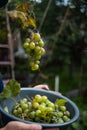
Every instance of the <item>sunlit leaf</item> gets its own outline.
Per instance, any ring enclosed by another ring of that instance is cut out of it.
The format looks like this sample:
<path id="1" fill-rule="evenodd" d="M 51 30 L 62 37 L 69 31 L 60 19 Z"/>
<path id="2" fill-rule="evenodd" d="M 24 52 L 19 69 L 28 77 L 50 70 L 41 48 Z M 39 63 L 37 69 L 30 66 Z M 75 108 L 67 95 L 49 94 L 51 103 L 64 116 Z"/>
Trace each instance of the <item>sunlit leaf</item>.
<path id="1" fill-rule="evenodd" d="M 9 85 L 5 85 L 7 86 L 3 89 L 3 93 L 5 98 L 9 98 L 11 96 L 11 92 L 10 87 Z"/>
<path id="2" fill-rule="evenodd" d="M 10 80 L 7 84 L 7 86 L 11 87 L 10 88 L 11 94 L 11 96 L 17 96 L 19 94 L 20 90 L 20 83 L 19 83 L 15 80 L 14 79 Z"/>
<path id="3" fill-rule="evenodd" d="M 27 3 L 24 3 L 17 7 L 16 8 L 17 11 L 25 12 L 29 11 L 27 10 L 31 8 L 31 4 L 29 2 L 25 2 Z"/>
<path id="4" fill-rule="evenodd" d="M 5 98 L 13 97 L 17 96 L 20 92 L 20 82 L 19 84 L 16 80 L 12 79 L 6 84 L 6 85 L 3 90 L 3 91 L 0 95 L 0 100 L 7 99 Z"/>
<path id="5" fill-rule="evenodd" d="M 7 106 L 4 107 L 5 112 L 9 113 L 9 111 Z"/>
<path id="6" fill-rule="evenodd" d="M 56 104 L 60 106 L 64 106 L 66 102 L 69 102 L 67 100 L 63 99 L 58 99 L 55 101 L 55 105 Z"/>
<path id="7" fill-rule="evenodd" d="M 4 100 L 5 98 L 3 93 L 4 92 L 0 93 L 0 101 Z"/>
<path id="8" fill-rule="evenodd" d="M 34 27 L 36 27 L 36 25 L 35 21 L 31 16 L 28 20 L 28 24 L 29 23 Z"/>
<path id="9" fill-rule="evenodd" d="M 13 19 L 19 20 L 19 22 L 20 22 L 22 27 L 25 28 L 27 28 L 29 26 L 34 26 L 32 27 L 36 28 L 36 22 L 33 15 L 32 16 L 33 12 L 32 14 L 32 9 L 29 7 L 31 6 L 30 3 L 23 3 L 22 5 L 18 6 L 15 10 L 9 11 L 8 10 L 8 15 Z"/>

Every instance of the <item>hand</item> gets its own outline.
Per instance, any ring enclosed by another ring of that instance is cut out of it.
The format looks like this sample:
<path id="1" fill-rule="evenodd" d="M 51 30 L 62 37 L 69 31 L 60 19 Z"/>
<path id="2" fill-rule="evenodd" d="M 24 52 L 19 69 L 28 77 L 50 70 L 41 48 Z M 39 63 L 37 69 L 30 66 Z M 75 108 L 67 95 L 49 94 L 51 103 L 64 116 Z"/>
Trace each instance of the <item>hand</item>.
<path id="1" fill-rule="evenodd" d="M 37 85 L 33 88 L 42 89 L 49 90 L 49 89 L 48 85 L 44 84 L 40 84 L 42 85 Z"/>
<path id="2" fill-rule="evenodd" d="M 27 124 L 20 122 L 16 121 L 12 121 L 10 122 L 4 127 L 0 129 L 1 130 L 42 130 L 42 127 L 40 125 L 32 124 Z"/>

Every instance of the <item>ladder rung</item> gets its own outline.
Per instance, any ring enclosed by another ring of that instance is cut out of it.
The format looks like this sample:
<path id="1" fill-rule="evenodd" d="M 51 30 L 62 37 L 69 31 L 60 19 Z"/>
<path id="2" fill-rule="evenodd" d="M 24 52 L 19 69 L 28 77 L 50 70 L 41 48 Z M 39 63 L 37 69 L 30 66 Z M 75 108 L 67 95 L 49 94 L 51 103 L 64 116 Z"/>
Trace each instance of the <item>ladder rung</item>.
<path id="1" fill-rule="evenodd" d="M 0 44 L 0 48 L 9 48 L 8 45 L 4 44 L 5 45 Z"/>
<path id="2" fill-rule="evenodd" d="M 10 61 L 0 61 L 0 65 L 12 65 L 12 62 Z"/>

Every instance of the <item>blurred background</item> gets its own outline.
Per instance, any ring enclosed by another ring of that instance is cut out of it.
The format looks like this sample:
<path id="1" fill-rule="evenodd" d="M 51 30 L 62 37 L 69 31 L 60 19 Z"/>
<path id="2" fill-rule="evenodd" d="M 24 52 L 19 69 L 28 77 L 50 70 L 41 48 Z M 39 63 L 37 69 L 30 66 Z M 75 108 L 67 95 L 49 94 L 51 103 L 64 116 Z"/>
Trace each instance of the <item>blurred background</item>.
<path id="1" fill-rule="evenodd" d="M 9 0 L 8 4 L 7 6 L 0 9 L 0 74 L 2 77 L 5 84 L 9 79 L 14 78 L 19 82 L 20 82 L 22 87 L 31 87 L 38 84 L 48 84 L 50 89 L 54 91 L 59 91 L 64 95 L 68 97 L 74 101 L 78 106 L 80 110 L 80 114 L 81 114 L 78 121 L 74 123 L 68 128 L 66 129 L 71 130 L 83 130 L 87 129 L 87 73 L 87 1 L 85 0 Z M 46 54 L 42 57 L 39 71 L 32 72 L 29 67 L 28 59 L 23 47 L 23 43 L 25 38 L 26 38 L 27 32 L 21 28 L 17 21 L 12 20 L 8 15 L 8 10 L 12 10 L 23 2 L 30 2 L 32 3 L 36 21 L 38 31 L 39 31 L 45 43 Z"/>

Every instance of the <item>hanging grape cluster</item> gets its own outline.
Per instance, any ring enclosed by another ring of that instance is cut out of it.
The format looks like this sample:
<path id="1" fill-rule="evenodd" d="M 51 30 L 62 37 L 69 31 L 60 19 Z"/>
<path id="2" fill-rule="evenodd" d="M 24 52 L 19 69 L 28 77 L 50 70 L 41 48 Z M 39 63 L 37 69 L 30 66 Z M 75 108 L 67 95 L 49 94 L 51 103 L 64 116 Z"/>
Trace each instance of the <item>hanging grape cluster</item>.
<path id="1" fill-rule="evenodd" d="M 24 43 L 23 46 L 26 52 L 29 57 L 29 65 L 32 71 L 37 70 L 39 69 L 40 61 L 41 57 L 45 54 L 44 43 L 44 42 L 41 37 L 39 33 L 37 32 L 30 32 L 29 37 L 26 38 Z"/>
<path id="2" fill-rule="evenodd" d="M 62 123 L 67 122 L 71 119 L 71 115 L 69 111 L 67 109 L 65 105 L 60 105 L 59 103 L 59 106 L 56 102 L 54 103 L 49 100 L 47 96 L 44 95 L 42 96 L 38 94 L 37 95 L 36 94 L 30 102 L 27 98 L 24 98 L 19 101 L 19 102 L 14 105 L 13 110 L 13 115 L 14 115 L 24 120 L 26 120 L 38 122 L 41 123 L 39 122 L 46 123 Z M 59 100 L 61 100 L 60 98 Z"/>

